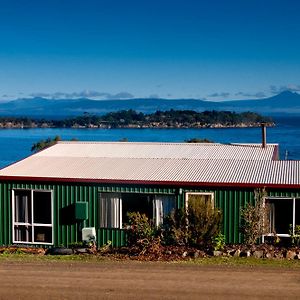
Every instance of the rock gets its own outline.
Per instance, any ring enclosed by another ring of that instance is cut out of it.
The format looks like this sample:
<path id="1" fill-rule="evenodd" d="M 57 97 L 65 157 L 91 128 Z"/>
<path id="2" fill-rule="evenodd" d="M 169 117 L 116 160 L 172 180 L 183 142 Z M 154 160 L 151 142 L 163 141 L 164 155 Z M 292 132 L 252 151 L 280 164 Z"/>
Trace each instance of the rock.
<path id="1" fill-rule="evenodd" d="M 204 251 L 199 251 L 199 257 L 204 258 L 202 257 L 207 257 L 206 252 Z"/>
<path id="2" fill-rule="evenodd" d="M 187 257 L 188 253 L 187 251 L 184 251 L 182 255 L 183 258 Z"/>
<path id="3" fill-rule="evenodd" d="M 193 255 L 195 259 L 196 258 L 201 258 L 206 257 L 206 253 L 204 251 L 196 250 Z"/>
<path id="4" fill-rule="evenodd" d="M 263 258 L 263 256 L 264 252 L 261 250 L 257 250 L 253 252 L 253 257 L 258 258 Z"/>
<path id="5" fill-rule="evenodd" d="M 273 252 L 267 252 L 265 255 L 265 257 L 269 259 L 274 257 Z"/>
<path id="6" fill-rule="evenodd" d="M 69 255 L 73 254 L 73 249 L 62 247 L 52 247 L 47 250 L 46 254 L 55 255 Z"/>
<path id="7" fill-rule="evenodd" d="M 299 261 L 300 257 L 300 254 L 299 253 L 295 255 L 294 259 L 298 259 Z"/>
<path id="8" fill-rule="evenodd" d="M 84 254 L 88 253 L 88 252 L 87 248 L 75 248 L 74 251 L 74 253 L 79 254 Z"/>
<path id="9" fill-rule="evenodd" d="M 280 259 L 284 258 L 284 254 L 280 251 L 279 252 L 275 252 L 274 254 L 274 258 Z"/>
<path id="10" fill-rule="evenodd" d="M 213 256 L 222 256 L 223 254 L 223 252 L 221 251 L 213 251 Z"/>
<path id="11" fill-rule="evenodd" d="M 236 251 L 237 250 L 232 249 L 228 249 L 227 252 L 228 256 L 234 256 L 234 255 Z"/>
<path id="12" fill-rule="evenodd" d="M 289 259 L 294 259 L 296 255 L 296 252 L 292 250 L 288 250 L 286 253 L 286 258 Z"/>
<path id="13" fill-rule="evenodd" d="M 243 250 L 242 252 L 241 250 L 240 257 L 250 257 L 251 255 L 251 251 L 249 250 Z"/>
<path id="14" fill-rule="evenodd" d="M 238 249 L 234 252 L 233 256 L 236 257 L 240 257 L 241 250 L 239 249 Z"/>

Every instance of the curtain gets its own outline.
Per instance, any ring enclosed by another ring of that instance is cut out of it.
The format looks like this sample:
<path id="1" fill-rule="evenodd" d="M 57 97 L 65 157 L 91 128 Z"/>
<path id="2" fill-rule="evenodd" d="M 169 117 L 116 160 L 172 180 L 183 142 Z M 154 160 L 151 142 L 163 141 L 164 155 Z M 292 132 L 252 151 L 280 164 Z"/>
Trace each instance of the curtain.
<path id="1" fill-rule="evenodd" d="M 153 213 L 154 223 L 157 227 L 163 223 L 163 218 L 171 213 L 174 208 L 175 210 L 175 196 L 171 195 L 155 195 L 153 202 Z"/>
<path id="2" fill-rule="evenodd" d="M 28 195 L 24 195 L 20 194 L 22 195 L 15 195 L 15 222 L 20 223 L 31 223 L 30 214 L 31 216 L 30 209 L 30 202 L 29 204 L 30 199 L 29 199 Z M 29 231 L 31 227 L 28 227 L 28 225 L 18 225 L 20 226 L 15 226 L 15 240 L 18 241 L 22 241 L 29 242 L 30 240 L 30 235 Z"/>
<path id="3" fill-rule="evenodd" d="M 163 223 L 163 201 L 162 197 L 156 196 L 155 197 L 153 201 L 153 217 L 155 226 L 157 227 L 161 224 Z"/>
<path id="4" fill-rule="evenodd" d="M 122 226 L 122 201 L 121 194 L 117 193 L 101 193 L 100 196 L 100 227 L 109 228 L 121 228 Z"/>
<path id="5" fill-rule="evenodd" d="M 30 216 L 29 209 L 30 209 L 29 202 L 29 197 L 26 195 L 16 195 L 15 198 L 15 222 L 26 223 L 30 223 L 31 221 L 29 217 Z"/>
<path id="6" fill-rule="evenodd" d="M 268 225 L 269 229 L 269 233 L 275 233 L 275 204 L 273 203 L 268 203 L 267 206 L 268 204 L 269 216 L 269 223 Z"/>

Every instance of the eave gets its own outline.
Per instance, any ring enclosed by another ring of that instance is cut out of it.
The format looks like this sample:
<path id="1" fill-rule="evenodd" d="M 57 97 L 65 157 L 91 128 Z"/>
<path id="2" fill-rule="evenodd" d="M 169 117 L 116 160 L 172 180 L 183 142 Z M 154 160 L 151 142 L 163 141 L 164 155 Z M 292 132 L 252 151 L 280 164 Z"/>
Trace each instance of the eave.
<path id="1" fill-rule="evenodd" d="M 134 185 L 142 185 L 161 186 L 184 187 L 210 187 L 229 188 L 233 187 L 246 188 L 260 188 L 283 189 L 300 189 L 300 184 L 285 184 L 263 183 L 250 183 L 228 182 L 197 182 L 175 181 L 155 181 L 133 180 L 104 179 L 100 179 L 74 178 L 66 178 L 44 177 L 13 176 L 0 176 L 0 181 L 19 182 L 33 182 L 56 183 L 65 183 L 106 184 Z"/>

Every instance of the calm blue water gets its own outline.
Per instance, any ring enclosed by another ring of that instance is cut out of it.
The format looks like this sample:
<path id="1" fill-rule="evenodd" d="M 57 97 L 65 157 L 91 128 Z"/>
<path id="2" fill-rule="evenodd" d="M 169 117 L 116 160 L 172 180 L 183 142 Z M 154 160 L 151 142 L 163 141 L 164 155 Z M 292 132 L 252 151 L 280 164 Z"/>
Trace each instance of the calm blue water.
<path id="1" fill-rule="evenodd" d="M 182 142 L 188 139 L 195 138 L 205 138 L 222 143 L 257 143 L 261 142 L 261 128 L 238 128 L 232 129 L 228 129 L 0 129 L 0 167 L 6 166 L 31 154 L 30 150 L 33 143 L 46 138 L 58 135 L 64 140 L 69 140 L 73 138 L 77 138 L 81 141 L 117 141 L 126 138 L 131 141 L 168 142 Z M 276 118 L 277 127 L 267 129 L 267 143 L 279 143 L 280 147 L 281 159 L 285 158 L 286 151 L 288 151 L 288 159 L 300 159 L 300 117 Z"/>

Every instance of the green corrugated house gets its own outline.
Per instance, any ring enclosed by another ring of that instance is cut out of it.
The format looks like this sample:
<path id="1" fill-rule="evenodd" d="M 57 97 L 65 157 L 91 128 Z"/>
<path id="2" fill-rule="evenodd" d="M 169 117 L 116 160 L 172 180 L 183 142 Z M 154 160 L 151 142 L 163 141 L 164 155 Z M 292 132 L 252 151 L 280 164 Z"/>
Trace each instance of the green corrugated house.
<path id="1" fill-rule="evenodd" d="M 83 228 L 86 232 L 95 232 L 97 244 L 101 245 L 110 240 L 114 246 L 121 246 L 125 241 L 124 229 L 128 211 L 139 211 L 146 214 L 157 226 L 163 221 L 163 217 L 173 209 L 187 205 L 191 194 L 200 201 L 210 201 L 223 212 L 223 230 L 228 243 L 242 243 L 242 236 L 240 232 L 240 210 L 246 203 L 254 201 L 254 190 L 264 187 L 269 195 L 264 200 L 270 204 L 270 233 L 275 232 L 279 235 L 288 236 L 290 223 L 293 227 L 300 222 L 300 161 L 279 161 L 278 156 L 278 144 L 225 144 L 150 143 L 100 142 L 60 142 L 55 145 L 0 170 L 0 245 L 23 244 L 27 245 L 54 246 L 65 245 L 81 241 Z"/>

